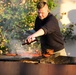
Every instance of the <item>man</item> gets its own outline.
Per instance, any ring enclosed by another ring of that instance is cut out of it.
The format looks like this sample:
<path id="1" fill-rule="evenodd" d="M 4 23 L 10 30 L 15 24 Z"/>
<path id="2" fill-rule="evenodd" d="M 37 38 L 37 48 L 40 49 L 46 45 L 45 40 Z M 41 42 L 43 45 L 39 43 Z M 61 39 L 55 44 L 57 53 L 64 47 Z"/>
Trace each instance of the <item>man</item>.
<path id="1" fill-rule="evenodd" d="M 47 55 L 51 54 L 49 55 L 53 54 L 58 53 L 63 56 L 66 56 L 66 53 L 64 47 L 64 42 L 61 34 L 60 31 L 58 24 L 58 22 L 56 18 L 49 12 L 49 10 L 48 6 L 46 2 L 42 2 L 42 1 L 38 3 L 37 6 L 38 11 L 38 15 L 35 22 L 35 28 L 34 29 L 36 32 L 31 35 L 27 37 L 27 40 L 29 43 L 35 39 L 33 38 L 39 37 L 40 35 L 40 40 L 41 44 L 42 54 L 49 54 Z"/>

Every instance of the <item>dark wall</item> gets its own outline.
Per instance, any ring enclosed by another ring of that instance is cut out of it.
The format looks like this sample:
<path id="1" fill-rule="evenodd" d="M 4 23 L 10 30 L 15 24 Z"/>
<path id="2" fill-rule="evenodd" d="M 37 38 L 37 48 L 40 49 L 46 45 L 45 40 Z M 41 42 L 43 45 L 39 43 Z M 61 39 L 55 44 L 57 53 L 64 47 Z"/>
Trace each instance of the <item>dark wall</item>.
<path id="1" fill-rule="evenodd" d="M 75 72 L 76 66 L 76 65 L 61 65 L 47 64 L 30 64 L 19 62 L 11 62 L 5 61 L 7 62 L 0 61 L 0 75 L 76 75 L 76 70 Z"/>

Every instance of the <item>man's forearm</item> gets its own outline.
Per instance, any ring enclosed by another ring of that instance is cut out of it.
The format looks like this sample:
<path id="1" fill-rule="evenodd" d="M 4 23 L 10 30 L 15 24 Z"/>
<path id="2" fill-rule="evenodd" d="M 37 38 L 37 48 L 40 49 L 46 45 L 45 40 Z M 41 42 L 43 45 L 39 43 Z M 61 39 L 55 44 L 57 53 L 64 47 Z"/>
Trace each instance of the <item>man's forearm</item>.
<path id="1" fill-rule="evenodd" d="M 39 29 L 38 31 L 31 35 L 34 37 L 36 37 L 44 35 L 44 30 L 43 29 Z"/>

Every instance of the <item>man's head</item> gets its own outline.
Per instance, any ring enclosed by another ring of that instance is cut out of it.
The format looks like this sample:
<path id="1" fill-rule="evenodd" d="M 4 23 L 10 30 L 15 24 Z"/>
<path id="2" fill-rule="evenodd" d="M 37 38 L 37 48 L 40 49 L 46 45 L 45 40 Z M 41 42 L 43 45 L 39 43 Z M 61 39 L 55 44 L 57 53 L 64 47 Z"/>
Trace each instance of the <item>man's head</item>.
<path id="1" fill-rule="evenodd" d="M 47 17 L 49 11 L 48 6 L 46 2 L 42 2 L 42 1 L 38 3 L 37 6 L 38 11 L 38 15 L 40 19 L 43 19 Z"/>

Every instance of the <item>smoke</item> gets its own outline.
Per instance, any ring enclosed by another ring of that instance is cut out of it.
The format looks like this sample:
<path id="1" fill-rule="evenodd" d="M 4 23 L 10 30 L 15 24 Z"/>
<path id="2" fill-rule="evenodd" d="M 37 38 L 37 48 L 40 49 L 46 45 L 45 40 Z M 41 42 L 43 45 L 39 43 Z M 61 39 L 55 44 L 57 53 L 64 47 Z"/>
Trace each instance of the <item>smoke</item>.
<path id="1" fill-rule="evenodd" d="M 20 40 L 15 39 L 11 39 L 9 43 L 9 48 L 11 52 L 11 53 L 15 53 L 19 54 L 18 50 L 24 52 L 25 50 L 21 45 L 21 44 Z"/>
<path id="2" fill-rule="evenodd" d="M 19 40 L 15 39 L 11 39 L 9 43 L 9 47 L 11 55 L 13 53 L 14 53 L 21 56 L 22 58 L 26 57 L 27 59 L 27 57 L 32 58 L 33 57 L 30 53 L 34 52 L 33 51 L 29 45 L 22 46 L 22 42 Z"/>

